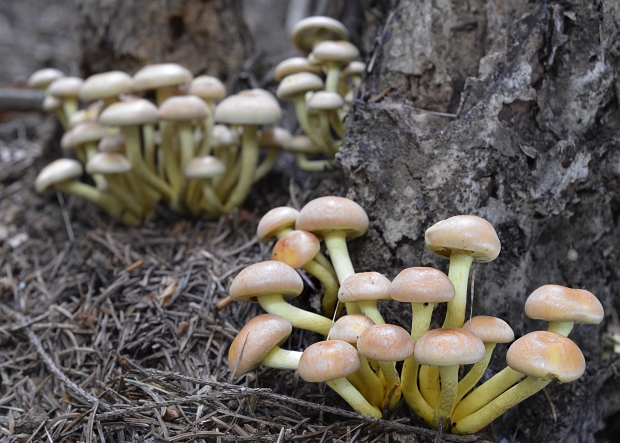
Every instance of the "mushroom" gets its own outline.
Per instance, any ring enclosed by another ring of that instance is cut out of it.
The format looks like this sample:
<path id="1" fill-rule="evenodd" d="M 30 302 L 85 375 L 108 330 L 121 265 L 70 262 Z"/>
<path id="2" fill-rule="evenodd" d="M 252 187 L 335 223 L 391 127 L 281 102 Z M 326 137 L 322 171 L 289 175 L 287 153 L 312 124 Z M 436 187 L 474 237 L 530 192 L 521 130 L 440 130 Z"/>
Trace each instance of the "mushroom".
<path id="1" fill-rule="evenodd" d="M 544 285 L 530 294 L 525 303 L 525 314 L 532 319 L 544 320 L 549 322 L 548 331 L 555 332 L 565 336 L 569 335 L 575 323 L 598 324 L 604 319 L 604 309 L 597 297 L 589 291 L 581 289 L 573 289 L 558 285 Z"/>
<path id="2" fill-rule="evenodd" d="M 268 313 L 284 317 L 295 327 L 316 332 L 324 336 L 328 335 L 332 323 L 330 319 L 314 313 L 309 312 L 286 303 L 285 299 L 293 298 L 302 293 L 303 283 L 298 273 L 292 268 L 284 263 L 276 261 L 264 261 L 252 265 L 242 270 L 234 279 L 229 291 L 230 297 L 236 301 L 257 301 Z"/>
<path id="3" fill-rule="evenodd" d="M 133 87 L 135 92 L 142 92 L 151 90 L 155 90 L 156 96 L 156 103 L 159 106 L 167 99 L 177 93 L 179 86 L 190 83 L 193 77 L 192 73 L 182 66 L 175 63 L 163 63 L 159 64 L 150 64 L 143 67 L 134 74 L 133 79 L 134 84 Z"/>
<path id="4" fill-rule="evenodd" d="M 104 108 L 117 101 L 120 94 L 129 94 L 133 92 L 133 81 L 130 75 L 121 71 L 111 71 L 92 75 L 85 80 L 80 90 L 79 96 L 80 100 L 86 103 L 94 102 L 98 100 L 103 100 L 103 108 Z"/>
<path id="5" fill-rule="evenodd" d="M 215 110 L 214 101 L 226 97 L 226 89 L 222 82 L 214 76 L 202 75 L 193 79 L 190 84 L 187 93 L 193 95 L 200 97 L 208 106 L 210 111 L 203 121 L 204 134 L 202 140 L 199 150 L 199 155 L 203 156 L 209 154 L 209 150 L 214 122 L 213 118 Z"/>
<path id="6" fill-rule="evenodd" d="M 431 421 L 433 428 L 439 429 L 441 419 L 445 420 L 443 426 L 447 426 L 455 406 L 458 389 L 458 374 L 460 365 L 473 364 L 483 359 L 485 355 L 485 348 L 483 342 L 474 334 L 464 329 L 452 328 L 443 328 L 428 331 L 417 341 L 414 355 L 417 362 L 422 365 L 439 366 L 439 370 L 441 382 L 441 393 Z M 427 421 L 428 417 L 422 417 Z"/>
<path id="7" fill-rule="evenodd" d="M 315 59 L 319 62 L 326 65 L 327 69 L 327 76 L 325 84 L 325 91 L 337 93 L 340 76 L 342 69 L 350 62 L 359 56 L 359 50 L 352 44 L 344 39 L 340 41 L 323 41 L 314 46 L 312 53 Z"/>
<path id="8" fill-rule="evenodd" d="M 317 75 L 321 75 L 321 70 L 320 66 L 310 64 L 305 57 L 293 57 L 284 60 L 276 65 L 274 72 L 274 77 L 277 82 L 281 82 L 286 76 L 302 72 L 310 72 Z"/>
<path id="9" fill-rule="evenodd" d="M 300 169 L 311 172 L 316 171 L 323 171 L 337 168 L 337 164 L 333 159 L 325 160 L 310 160 L 307 158 L 307 154 L 325 154 L 325 151 L 314 144 L 310 138 L 306 136 L 295 136 L 285 145 L 284 149 L 295 154 L 297 159 L 297 163 Z"/>
<path id="10" fill-rule="evenodd" d="M 503 320 L 499 318 L 490 316 L 476 316 L 464 323 L 463 328 L 472 332 L 476 335 L 483 341 L 485 348 L 485 356 L 483 360 L 473 365 L 467 375 L 460 380 L 458 386 L 457 403 L 468 393 L 483 376 L 489 364 L 493 351 L 498 343 L 508 343 L 514 341 L 514 333 L 511 327 Z"/>
<path id="11" fill-rule="evenodd" d="M 348 40 L 348 29 L 340 22 L 332 18 L 323 16 L 312 16 L 301 20 L 295 24 L 292 33 L 292 37 L 293 45 L 299 50 L 306 55 L 312 52 L 314 47 L 323 40 Z"/>
<path id="12" fill-rule="evenodd" d="M 299 377 L 308 382 L 324 382 L 335 391 L 358 413 L 377 418 L 381 418 L 382 414 L 380 410 L 370 404 L 363 396 L 346 378 L 357 371 L 361 364 L 358 352 L 352 345 L 340 340 L 320 341 L 310 346 L 303 352 L 299 362 L 298 369 Z"/>
<path id="13" fill-rule="evenodd" d="M 28 87 L 45 91 L 52 82 L 57 79 L 66 76 L 63 72 L 57 69 L 53 68 L 43 68 L 32 73 L 29 78 L 27 83 Z"/>
<path id="14" fill-rule="evenodd" d="M 253 370 L 260 365 L 272 368 L 296 370 L 302 353 L 297 351 L 284 350 L 280 347 L 292 333 L 292 324 L 287 320 L 279 316 L 270 314 L 260 314 L 249 321 L 239 332 L 231 344 L 228 355 L 228 362 L 230 370 L 234 377 L 239 377 Z"/>
<path id="15" fill-rule="evenodd" d="M 408 332 L 399 326 L 389 324 L 371 325 L 363 330 L 358 339 L 357 344 L 357 348 L 359 353 L 370 359 L 378 361 L 379 366 L 385 377 L 389 402 L 384 409 L 393 410 L 397 405 L 401 397 L 401 386 L 400 379 L 396 370 L 395 362 L 404 360 L 412 356 L 414 353 L 415 344 Z"/>
<path id="16" fill-rule="evenodd" d="M 273 124 L 279 122 L 281 118 L 281 112 L 278 102 L 266 91 L 258 89 L 240 91 L 237 95 L 230 96 L 220 102 L 216 108 L 215 117 L 215 122 L 243 126 L 241 162 L 241 168 L 236 186 L 224 205 L 224 211 L 226 212 L 239 205 L 244 201 L 248 194 L 253 181 L 254 171 L 257 165 L 259 152 L 257 140 L 258 125 Z"/>
<path id="17" fill-rule="evenodd" d="M 193 157 L 185 168 L 185 178 L 197 180 L 200 183 L 205 202 L 203 208 L 209 217 L 216 218 L 223 214 L 223 207 L 214 190 L 212 180 L 224 174 L 226 170 L 224 163 L 214 156 Z M 198 214 L 201 204 L 197 207 L 190 206 L 190 211 L 194 214 Z"/>
<path id="18" fill-rule="evenodd" d="M 314 113 L 318 114 L 319 122 L 319 131 L 324 141 L 331 150 L 331 156 L 336 153 L 340 145 L 341 141 L 337 141 L 332 138 L 331 134 L 330 117 L 334 129 L 340 138 L 344 136 L 344 127 L 338 116 L 336 111 L 343 108 L 344 102 L 341 96 L 337 92 L 317 91 L 312 96 L 307 102 L 307 108 L 311 115 Z"/>
<path id="19" fill-rule="evenodd" d="M 375 272 L 366 272 L 351 275 L 343 281 L 338 292 L 338 299 L 346 305 L 349 313 L 351 304 L 357 304 L 362 313 L 371 319 L 377 325 L 386 323 L 378 310 L 377 304 L 379 300 L 391 300 L 390 294 L 391 282 L 382 274 Z"/>
<path id="20" fill-rule="evenodd" d="M 288 130 L 278 127 L 275 127 L 260 131 L 258 138 L 258 144 L 260 148 L 267 148 L 267 155 L 257 167 L 254 173 L 253 182 L 255 183 L 265 176 L 266 174 L 270 172 L 274 165 L 280 152 L 290 140 L 292 136 Z"/>
<path id="21" fill-rule="evenodd" d="M 58 98 L 62 101 L 62 107 L 65 118 L 68 121 L 73 114 L 78 110 L 78 96 L 84 81 L 78 77 L 71 77 L 68 76 L 64 77 L 60 77 L 50 83 L 46 91 L 46 93 Z"/>
<path id="22" fill-rule="evenodd" d="M 320 243 L 317 237 L 313 234 L 309 232 L 300 230 L 294 230 L 282 236 L 275 244 L 272 253 L 272 260 L 280 261 L 290 266 L 295 269 L 303 269 L 311 275 L 318 279 L 324 287 L 324 292 L 322 300 L 322 312 L 326 317 L 331 318 L 334 314 L 338 297 L 338 282 L 334 276 L 314 259 L 320 251 Z"/>
<path id="23" fill-rule="evenodd" d="M 499 254 L 501 245 L 496 232 L 492 225 L 484 219 L 473 215 L 459 215 L 439 222 L 428 229 L 425 234 L 425 241 L 427 246 L 432 252 L 450 260 L 449 271 L 448 275 L 456 290 L 454 299 L 448 303 L 448 307 L 443 328 L 460 328 L 464 323 L 467 292 L 467 286 L 470 267 L 473 261 L 486 263 L 495 259 Z"/>
<path id="24" fill-rule="evenodd" d="M 452 431 L 457 434 L 472 434 L 482 429 L 510 408 L 541 390 L 555 379 L 562 383 L 571 382 L 581 377 L 585 370 L 585 359 L 578 346 L 564 335 L 546 331 L 536 331 L 525 335 L 514 342 L 508 351 L 506 358 L 507 364 L 516 371 L 527 375 L 526 379 L 502 394 L 476 412 L 459 420 L 455 420 L 455 424 Z"/>

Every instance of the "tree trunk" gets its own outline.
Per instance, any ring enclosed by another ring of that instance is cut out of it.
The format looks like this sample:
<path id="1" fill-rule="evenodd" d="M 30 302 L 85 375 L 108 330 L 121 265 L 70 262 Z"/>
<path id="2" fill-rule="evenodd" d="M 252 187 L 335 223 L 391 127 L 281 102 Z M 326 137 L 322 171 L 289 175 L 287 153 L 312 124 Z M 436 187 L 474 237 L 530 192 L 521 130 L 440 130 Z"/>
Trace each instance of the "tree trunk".
<path id="1" fill-rule="evenodd" d="M 370 233 L 357 244 L 357 269 L 385 272 L 390 278 L 409 266 L 435 266 L 445 269 L 447 262 L 430 253 L 424 245 L 424 231 L 438 221 L 457 214 L 476 214 L 490 221 L 497 228 L 503 251 L 493 263 L 476 265 L 472 315 L 496 315 L 508 321 L 518 335 L 547 326 L 542 322 L 529 320 L 522 311 L 526 297 L 537 287 L 549 283 L 588 289 L 599 297 L 610 317 L 616 312 L 619 288 L 620 232 L 618 227 L 620 171 L 618 87 L 620 22 L 620 5 L 616 0 L 559 2 L 555 4 L 510 0 L 452 2 L 443 0 L 401 0 L 390 13 L 369 61 L 371 72 L 351 112 L 344 146 L 338 156 L 351 185 L 347 194 L 367 209 L 372 220 Z M 618 378 L 602 358 L 604 326 L 577 325 L 571 335 L 586 355 L 588 370 L 578 382 L 562 385 L 555 383 L 547 388 L 549 399 L 542 393 L 508 412 L 491 427 L 498 437 L 543 441 L 594 441 L 593 434 L 603 426 L 602 419 L 618 409 Z M 495 371 L 506 365 L 501 354 L 492 360 Z M 578 252 L 577 260 L 567 255 L 570 248 Z"/>

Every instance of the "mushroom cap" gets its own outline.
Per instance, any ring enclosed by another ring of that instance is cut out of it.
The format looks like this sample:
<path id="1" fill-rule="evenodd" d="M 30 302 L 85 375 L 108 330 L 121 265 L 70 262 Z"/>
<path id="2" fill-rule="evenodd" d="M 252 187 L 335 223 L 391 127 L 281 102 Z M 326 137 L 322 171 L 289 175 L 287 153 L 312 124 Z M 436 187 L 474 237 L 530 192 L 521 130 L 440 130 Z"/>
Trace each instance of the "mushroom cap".
<path id="1" fill-rule="evenodd" d="M 237 94 L 227 97 L 218 104 L 215 111 L 215 121 L 219 123 L 242 125 L 254 125 L 273 124 L 278 123 L 281 119 L 281 110 L 279 104 L 271 94 L 264 90 L 258 89 L 242 90 Z"/>
<path id="2" fill-rule="evenodd" d="M 135 126 L 156 123 L 158 120 L 158 110 L 156 106 L 149 101 L 144 99 L 137 99 L 124 102 L 117 102 L 107 107 L 99 116 L 99 122 L 105 126 Z"/>
<path id="3" fill-rule="evenodd" d="M 292 100 L 295 96 L 304 94 L 309 91 L 313 91 L 322 90 L 324 87 L 324 82 L 319 76 L 310 72 L 300 72 L 295 74 L 292 74 L 284 78 L 279 85 L 276 92 L 277 97 L 282 100 Z"/>
<path id="4" fill-rule="evenodd" d="M 282 61 L 275 68 L 274 73 L 274 77 L 277 82 L 280 82 L 284 78 L 289 75 L 301 72 L 310 72 L 320 76 L 321 70 L 320 66 L 310 64 L 306 58 L 302 57 L 293 57 Z"/>
<path id="5" fill-rule="evenodd" d="M 455 295 L 455 287 L 446 274 L 437 269 L 429 267 L 412 267 L 402 270 L 392 281 L 390 294 L 392 299 L 402 302 L 413 303 L 439 303 L 451 301 Z"/>
<path id="6" fill-rule="evenodd" d="M 406 330 L 399 326 L 387 324 L 369 326 L 361 334 L 357 342 L 357 348 L 359 353 L 372 360 L 395 362 L 404 360 L 410 357 L 414 354 L 415 344 L 411 336 Z"/>
<path id="7" fill-rule="evenodd" d="M 596 296 L 587 290 L 569 288 L 558 285 L 544 285 L 533 292 L 526 301 L 525 306 L 525 313 L 529 318 L 550 321 L 573 321 L 577 323 L 598 324 L 604 319 L 604 310 L 602 305 Z"/>
<path id="8" fill-rule="evenodd" d="M 366 69 L 366 65 L 364 62 L 358 61 L 352 61 L 342 70 L 342 75 L 347 76 L 349 76 L 362 75 Z"/>
<path id="9" fill-rule="evenodd" d="M 335 62 L 344 65 L 358 57 L 359 57 L 359 51 L 357 47 L 351 43 L 345 40 L 335 41 L 327 40 L 319 43 L 313 49 L 312 53 L 316 60 L 324 63 L 329 62 Z"/>
<path id="10" fill-rule="evenodd" d="M 219 124 L 213 126 L 211 137 L 211 146 L 214 148 L 221 148 L 226 147 L 235 146 L 239 144 L 239 138 L 238 133 L 230 130 L 227 126 Z"/>
<path id="11" fill-rule="evenodd" d="M 335 92 L 323 91 L 318 91 L 311 95 L 313 96 L 307 101 L 307 109 L 312 110 L 335 110 L 344 107 L 344 102 L 343 98 L 339 94 Z"/>
<path id="12" fill-rule="evenodd" d="M 283 128 L 279 127 L 272 127 L 272 128 L 261 130 L 258 136 L 258 142 L 260 147 L 269 148 L 276 148 L 283 149 L 285 145 L 289 142 L 292 137 L 291 133 L 287 130 Z"/>
<path id="13" fill-rule="evenodd" d="M 169 98 L 162 102 L 159 108 L 159 119 L 163 120 L 179 122 L 205 119 L 211 112 L 207 104 L 200 98 L 194 95 L 186 95 L 184 96 L 174 96 Z"/>
<path id="14" fill-rule="evenodd" d="M 300 51 L 305 54 L 310 53 L 315 45 L 319 42 L 326 40 L 348 40 L 348 29 L 340 22 L 329 17 L 321 16 L 312 16 L 301 20 L 295 24 L 292 34 L 293 45 Z"/>
<path id="15" fill-rule="evenodd" d="M 355 346 L 360 335 L 367 327 L 374 325 L 374 322 L 366 316 L 362 314 L 349 314 L 343 316 L 336 321 L 330 330 L 330 338 L 336 340 L 343 340 Z"/>
<path id="16" fill-rule="evenodd" d="M 99 111 L 95 111 L 91 109 L 80 109 L 71 115 L 68 121 L 69 127 L 73 128 L 82 123 L 87 122 L 96 122 L 98 119 Z"/>
<path id="17" fill-rule="evenodd" d="M 276 261 L 264 261 L 251 265 L 244 269 L 236 276 L 231 285 L 229 294 L 232 299 L 238 301 L 257 301 L 257 297 L 269 294 L 280 294 L 286 299 L 294 298 L 303 292 L 303 281 L 297 272 L 292 268 L 284 263 Z"/>
<path id="18" fill-rule="evenodd" d="M 471 256 L 478 262 L 489 262 L 495 259 L 500 253 L 501 245 L 495 229 L 488 221 L 480 217 L 472 215 L 458 215 L 439 222 L 427 229 L 425 235 L 425 241 L 428 248 L 433 252 L 448 259 L 454 250 Z"/>
<path id="19" fill-rule="evenodd" d="M 86 164 L 86 171 L 90 174 L 121 174 L 129 172 L 131 169 L 131 164 L 127 158 L 123 155 L 118 153 L 109 153 L 99 152 L 92 157 Z"/>
<path id="20" fill-rule="evenodd" d="M 279 239 L 274 246 L 272 253 L 272 260 L 283 262 L 295 269 L 301 268 L 313 259 L 320 250 L 320 243 L 317 237 L 310 232 L 298 230 L 293 230 Z"/>
<path id="21" fill-rule="evenodd" d="M 298 153 L 316 154 L 324 152 L 307 136 L 303 135 L 301 136 L 296 136 L 292 137 L 289 141 L 283 148 L 288 151 Z"/>
<path id="22" fill-rule="evenodd" d="M 480 338 L 471 332 L 464 329 L 456 328 L 442 328 L 428 331 L 420 337 L 416 344 L 414 356 L 417 362 L 422 365 L 439 366 L 447 366 L 473 364 L 483 359 L 486 353 L 484 344 Z"/>
<path id="23" fill-rule="evenodd" d="M 43 111 L 48 112 L 52 112 L 57 110 L 60 109 L 62 105 L 62 101 L 58 98 L 54 96 L 50 95 L 46 95 L 42 103 L 42 107 Z"/>
<path id="24" fill-rule="evenodd" d="M 503 320 L 499 318 L 491 316 L 475 316 L 464 323 L 463 328 L 475 334 L 485 343 L 508 343 L 514 341 L 514 332 L 510 326 Z"/>
<path id="25" fill-rule="evenodd" d="M 175 63 L 162 63 L 160 64 L 152 64 L 144 66 L 134 74 L 133 78 L 134 86 L 133 84 L 134 91 L 141 91 L 152 90 L 164 87 L 185 84 L 191 82 L 193 75 L 190 71 L 182 66 Z"/>
<path id="26" fill-rule="evenodd" d="M 48 94 L 59 98 L 77 98 L 79 95 L 82 86 L 84 82 L 82 78 L 70 76 L 66 76 L 64 77 L 60 77 L 55 80 L 49 84 L 47 91 Z"/>
<path id="27" fill-rule="evenodd" d="M 105 127 L 96 122 L 90 121 L 86 121 L 78 124 L 70 130 L 71 135 L 69 147 L 79 146 L 86 143 L 93 142 L 99 142 L 108 133 Z"/>
<path id="28" fill-rule="evenodd" d="M 133 80 L 129 74 L 121 71 L 111 71 L 92 75 L 85 80 L 79 93 L 79 97 L 82 101 L 89 102 L 107 98 L 116 97 L 121 94 L 129 94 L 133 92 Z"/>
<path id="29" fill-rule="evenodd" d="M 560 334 L 547 331 L 536 331 L 525 335 L 514 342 L 508 350 L 506 357 L 507 364 L 513 369 L 526 375 L 539 378 L 554 378 L 563 383 L 573 381 L 579 378 L 585 372 L 585 359 L 579 347 L 570 339 Z"/>
<path id="30" fill-rule="evenodd" d="M 53 68 L 43 68 L 32 73 L 28 80 L 27 85 L 31 88 L 42 89 L 46 89 L 53 81 L 66 75 L 63 72 L 57 69 Z"/>
<path id="31" fill-rule="evenodd" d="M 360 205 L 349 199 L 341 197 L 331 196 L 326 196 L 315 199 L 306 204 L 301 210 L 297 219 L 295 228 L 319 234 L 335 230 L 345 231 L 348 239 L 354 238 L 362 235 L 367 231 L 369 223 L 368 216 L 364 210 Z"/>
<path id="32" fill-rule="evenodd" d="M 206 156 L 195 157 L 190 160 L 185 169 L 185 176 L 189 179 L 209 179 L 221 176 L 226 173 L 226 165 L 218 157 L 208 155 Z"/>
<path id="33" fill-rule="evenodd" d="M 304 380 L 308 382 L 323 382 L 346 377 L 358 370 L 361 365 L 360 357 L 356 349 L 350 344 L 344 341 L 338 340 L 329 340 L 316 343 L 308 347 L 301 355 L 298 367 L 299 376 Z"/>
<path id="34" fill-rule="evenodd" d="M 255 369 L 266 355 L 275 347 L 284 343 L 292 331 L 292 327 L 289 321 L 281 317 L 270 314 L 260 314 L 249 321 L 239 332 L 231 344 L 228 355 L 228 363 L 231 372 L 234 371 L 233 377 L 238 377 Z"/>
<path id="35" fill-rule="evenodd" d="M 391 283 L 389 279 L 380 273 L 374 272 L 366 272 L 364 273 L 357 273 L 350 276 L 345 279 L 340 287 L 338 294 L 339 301 L 347 303 L 360 301 L 379 300 L 387 300 L 391 299 L 390 294 Z"/>
<path id="36" fill-rule="evenodd" d="M 220 99 L 226 97 L 226 89 L 223 83 L 215 77 L 206 75 L 202 75 L 194 78 L 191 82 L 188 89 L 188 94 L 197 96 L 206 101 L 211 101 Z"/>
<path id="37" fill-rule="evenodd" d="M 257 227 L 257 237 L 260 242 L 264 242 L 276 236 L 278 232 L 284 229 L 293 229 L 299 213 L 296 209 L 289 207 L 277 207 L 267 212 L 261 219 Z"/>
<path id="38" fill-rule="evenodd" d="M 112 152 L 124 154 L 125 152 L 125 142 L 123 134 L 108 134 L 99 141 L 98 148 L 99 152 Z"/>
<path id="39" fill-rule="evenodd" d="M 42 193 L 54 185 L 65 181 L 80 177 L 83 173 L 83 168 L 80 162 L 74 159 L 62 158 L 50 163 L 43 168 L 36 178 L 34 183 L 35 189 L 38 193 Z"/>

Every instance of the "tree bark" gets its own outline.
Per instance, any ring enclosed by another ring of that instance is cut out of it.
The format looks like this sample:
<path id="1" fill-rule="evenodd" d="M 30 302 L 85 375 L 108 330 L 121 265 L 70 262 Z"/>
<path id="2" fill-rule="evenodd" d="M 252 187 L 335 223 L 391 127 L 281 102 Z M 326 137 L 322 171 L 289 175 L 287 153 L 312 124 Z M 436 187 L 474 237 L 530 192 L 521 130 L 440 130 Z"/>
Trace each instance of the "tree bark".
<path id="1" fill-rule="evenodd" d="M 518 335 L 547 326 L 542 322 L 529 320 L 522 311 L 526 296 L 538 287 L 550 283 L 588 289 L 599 297 L 609 317 L 616 312 L 618 296 L 620 231 L 618 227 L 620 168 L 619 138 L 620 120 L 617 91 L 619 63 L 620 5 L 614 0 L 592 2 L 566 1 L 553 4 L 509 0 L 452 2 L 445 0 L 400 0 L 391 11 L 369 60 L 370 74 L 350 114 L 345 143 L 338 156 L 349 182 L 348 195 L 368 210 L 372 222 L 369 234 L 358 245 L 356 269 L 384 272 L 390 277 L 409 266 L 435 266 L 445 270 L 448 263 L 429 252 L 424 245 L 424 231 L 437 221 L 459 214 L 476 214 L 489 220 L 495 227 L 502 242 L 502 253 L 493 263 L 476 265 L 472 315 L 496 315 L 508 321 Z M 549 385 L 550 401 L 542 393 L 508 412 L 490 428 L 498 438 L 510 438 L 513 434 L 528 441 L 594 441 L 594 433 L 603 427 L 603 418 L 618 410 L 618 378 L 611 369 L 618 366 L 602 359 L 604 326 L 577 325 L 571 336 L 584 351 L 589 369 L 577 383 Z M 492 359 L 494 372 L 505 365 L 502 353 Z M 576 262 L 566 255 L 571 248 L 579 252 Z M 553 416 L 550 399 L 558 417 Z"/>

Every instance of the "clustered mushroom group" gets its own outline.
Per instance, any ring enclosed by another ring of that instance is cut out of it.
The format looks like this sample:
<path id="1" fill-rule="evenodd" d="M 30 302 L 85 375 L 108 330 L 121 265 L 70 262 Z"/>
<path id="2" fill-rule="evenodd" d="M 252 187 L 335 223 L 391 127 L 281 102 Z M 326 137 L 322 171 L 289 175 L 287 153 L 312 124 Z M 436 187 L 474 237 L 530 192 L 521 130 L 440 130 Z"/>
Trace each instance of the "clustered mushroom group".
<path id="1" fill-rule="evenodd" d="M 514 332 L 504 320 L 490 316 L 477 316 L 465 321 L 465 307 L 470 267 L 473 262 L 488 263 L 498 257 L 501 247 L 496 231 L 488 221 L 474 215 L 460 215 L 438 222 L 425 232 L 425 242 L 431 251 L 449 260 L 449 275 L 430 267 L 410 267 L 400 272 L 392 281 L 377 272 L 355 273 L 345 241 L 366 233 L 369 221 L 364 210 L 352 200 L 339 197 L 322 197 L 309 202 L 300 211 L 287 207 L 274 208 L 261 219 L 256 233 L 260 242 L 276 239 L 271 260 L 257 263 L 242 270 L 233 281 L 227 298 L 220 302 L 219 309 L 231 301 L 258 302 L 266 312 L 250 320 L 234 339 L 229 352 L 229 368 L 237 378 L 261 366 L 298 371 L 302 379 L 309 382 L 325 382 L 359 413 L 378 418 L 397 407 L 402 397 L 413 411 L 434 428 L 458 434 L 470 434 L 479 431 L 516 404 L 539 391 L 552 381 L 569 382 L 578 379 L 585 370 L 585 359 L 578 346 L 567 337 L 575 323 L 599 324 L 603 318 L 603 306 L 593 294 L 585 290 L 549 285 L 538 288 L 527 299 L 524 312 L 528 317 L 549 322 L 548 330 L 531 332 L 514 341 L 507 352 L 505 369 L 481 383 L 494 348 L 514 340 Z M 298 268 L 316 278 L 323 285 L 322 314 L 292 306 L 287 300 L 300 295 L 304 287 Z M 394 300 L 411 305 L 412 323 L 410 331 L 385 322 L 377 306 L 379 300 Z M 282 349 L 293 328 L 309 330 L 326 338 L 301 352 Z M 437 303 L 447 303 L 446 317 L 441 328 L 431 329 L 433 308 Z M 464 365 L 473 365 L 460 377 Z"/>
<path id="2" fill-rule="evenodd" d="M 301 130 L 306 134 L 293 137 L 289 131 L 275 126 L 282 117 L 279 101 L 268 91 L 261 89 L 244 90 L 227 97 L 224 85 L 215 77 L 204 75 L 196 77 L 187 69 L 175 63 L 151 64 L 142 68 L 132 76 L 120 70 L 96 74 L 84 80 L 50 68 L 37 71 L 30 77 L 29 86 L 45 90 L 44 110 L 55 112 L 66 131 L 61 142 L 62 148 L 73 153 L 77 159 L 64 158 L 51 163 L 42 170 L 35 183 L 38 193 L 53 188 L 91 200 L 127 225 L 138 225 L 148 216 L 155 204 L 162 200 L 179 213 L 216 218 L 243 203 L 253 185 L 272 169 L 281 150 L 295 152 L 300 168 L 312 171 L 329 169 L 335 166 L 333 159 L 344 132 L 344 118 L 355 87 L 359 84 L 364 64 L 353 60 L 360 55 L 358 49 L 347 41 L 348 31 L 340 22 L 326 17 L 310 17 L 299 22 L 292 35 L 296 47 L 310 58 L 297 57 L 283 61 L 275 68 L 275 77 L 280 83 L 277 92 L 278 99 L 294 101 Z M 85 169 L 95 186 L 79 180 Z M 307 156 L 316 154 L 327 158 L 310 160 Z"/>

